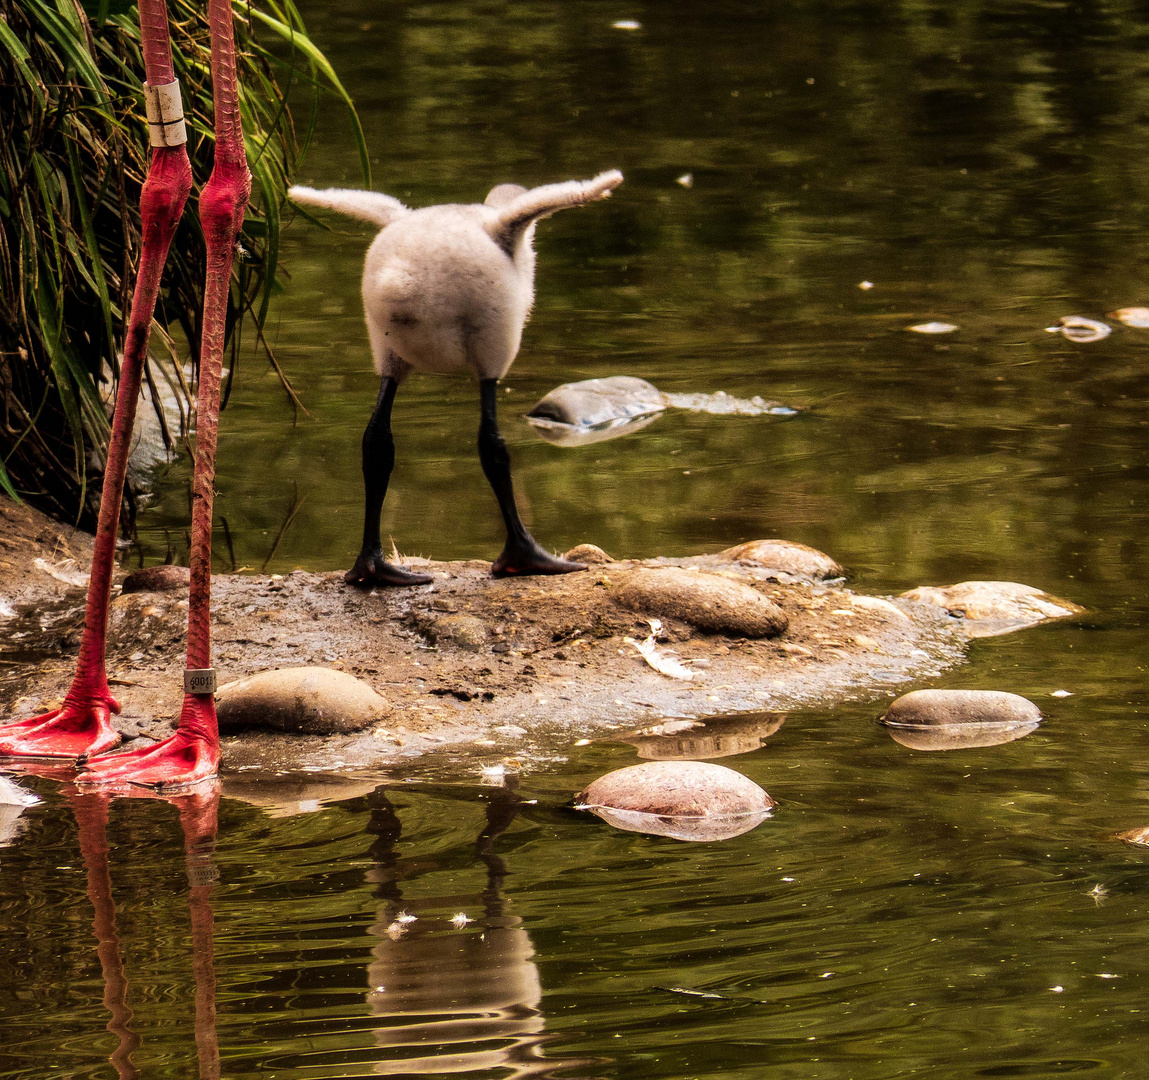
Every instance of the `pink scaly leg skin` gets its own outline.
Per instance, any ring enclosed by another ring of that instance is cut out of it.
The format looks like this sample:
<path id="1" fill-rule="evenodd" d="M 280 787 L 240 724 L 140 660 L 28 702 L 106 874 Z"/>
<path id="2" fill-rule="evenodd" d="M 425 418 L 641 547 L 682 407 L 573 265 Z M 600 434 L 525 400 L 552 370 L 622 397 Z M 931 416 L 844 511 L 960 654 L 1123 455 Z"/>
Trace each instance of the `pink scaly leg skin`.
<path id="1" fill-rule="evenodd" d="M 74 680 L 60 709 L 0 727 L 0 757 L 76 758 L 109 750 L 121 738 L 111 725 L 110 715 L 120 711 L 120 705 L 108 690 L 105 663 L 108 610 L 115 564 L 116 540 L 131 439 L 149 333 L 168 250 L 191 188 L 192 174 L 184 146 L 154 148 L 140 203 L 143 238 L 137 277 L 125 339 L 118 391 L 103 483 L 81 646 Z M 147 77 L 152 85 L 174 80 L 165 0 L 140 0 L 139 7 Z"/>
<path id="2" fill-rule="evenodd" d="M 197 423 L 192 516 L 187 666 L 190 671 L 211 668 L 210 616 L 212 520 L 222 358 L 226 329 L 226 310 L 234 250 L 252 185 L 242 138 L 230 0 L 209 0 L 216 143 L 213 172 L 200 197 L 200 217 L 205 237 L 207 260 L 197 407 Z M 146 750 L 92 759 L 78 784 L 123 783 L 169 788 L 198 783 L 218 772 L 220 753 L 214 699 L 211 694 L 186 694 L 176 735 Z"/>
<path id="3" fill-rule="evenodd" d="M 75 780 L 78 786 L 100 785 L 115 788 L 141 786 L 165 791 L 181 790 L 215 778 L 218 774 L 220 755 L 214 700 L 211 695 L 186 695 L 176 733 L 160 743 L 118 754 L 106 754 L 92 759 Z"/>

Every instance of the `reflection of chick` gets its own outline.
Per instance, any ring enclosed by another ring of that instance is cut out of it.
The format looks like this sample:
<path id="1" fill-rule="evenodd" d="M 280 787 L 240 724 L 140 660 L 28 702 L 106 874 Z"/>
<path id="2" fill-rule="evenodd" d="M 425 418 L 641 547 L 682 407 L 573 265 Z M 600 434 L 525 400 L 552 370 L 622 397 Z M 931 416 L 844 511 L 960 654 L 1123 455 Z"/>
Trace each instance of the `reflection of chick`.
<path id="1" fill-rule="evenodd" d="M 362 443 L 366 501 L 363 546 L 353 569 L 345 576 L 348 583 L 406 585 L 429 583 L 429 576 L 411 573 L 384 561 L 379 534 L 379 518 L 395 456 L 389 420 L 396 389 L 412 370 L 444 374 L 471 369 L 479 379 L 481 402 L 479 453 L 483 469 L 496 495 L 507 531 L 506 547 L 491 568 L 496 576 L 563 573 L 586 568 L 546 553 L 521 523 L 513 497 L 509 457 L 496 423 L 497 383 L 513 364 L 534 298 L 535 256 L 532 243 L 536 222 L 555 212 L 606 197 L 624 178 L 613 170 L 586 182 L 570 181 L 531 189 L 508 183 L 492 189 L 482 205 L 439 205 L 412 211 L 392 197 L 377 192 L 293 187 L 288 194 L 297 203 L 336 211 L 383 226 L 365 257 L 362 298 L 376 370 L 382 378 L 378 399 Z"/>
<path id="2" fill-rule="evenodd" d="M 517 798 L 509 792 L 494 792 L 488 808 L 488 825 L 477 842 L 477 852 L 488 868 L 487 886 L 479 898 L 440 898 L 431 902 L 438 908 L 468 909 L 474 918 L 470 926 L 452 930 L 449 916 L 429 917 L 403 911 L 394 845 L 401 830 L 393 809 L 380 792 L 374 795 L 371 828 L 379 838 L 373 849 L 381 894 L 388 900 L 371 932 L 379 937 L 368 971 L 371 1013 L 383 1022 L 375 1029 L 376 1042 L 387 1050 L 390 1059 L 372 1065 L 379 1075 L 433 1075 L 502 1069 L 512 1078 L 549 1075 L 557 1063 L 542 1056 L 544 1020 L 539 1008 L 542 992 L 531 939 L 518 918 L 508 914 L 500 889 L 507 870 L 502 859 L 491 851 L 491 841 L 509 826 L 517 811 Z"/>

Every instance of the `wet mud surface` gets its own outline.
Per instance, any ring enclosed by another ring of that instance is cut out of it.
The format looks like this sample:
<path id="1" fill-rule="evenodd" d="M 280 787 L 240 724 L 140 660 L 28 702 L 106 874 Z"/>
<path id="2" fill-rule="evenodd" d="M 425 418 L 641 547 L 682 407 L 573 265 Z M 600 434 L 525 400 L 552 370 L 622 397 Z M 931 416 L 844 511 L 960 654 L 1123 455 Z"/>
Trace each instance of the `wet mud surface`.
<path id="1" fill-rule="evenodd" d="M 221 684 L 268 669 L 312 665 L 335 668 L 361 678 L 387 700 L 385 719 L 358 733 L 330 736 L 245 732 L 224 737 L 224 768 L 339 769 L 388 764 L 439 752 L 547 756 L 583 738 L 626 732 L 665 720 L 784 711 L 850 700 L 885 698 L 962 661 L 967 640 L 959 621 L 935 605 L 860 596 L 843 587 L 799 580 L 715 555 L 597 563 L 586 571 L 554 578 L 492 579 L 487 562 L 407 560 L 435 577 L 432 585 L 409 589 L 353 590 L 335 573 L 216 576 L 213 588 L 215 660 Z M 84 589 L 48 572 L 65 558 L 86 570 L 91 540 L 19 506 L 0 503 L 0 601 L 11 614 L 0 616 L 0 711 L 12 720 L 55 706 L 71 681 L 83 617 Z M 117 723 L 128 738 L 162 738 L 181 704 L 187 609 L 186 594 L 176 591 L 117 594 L 112 601 L 107 673 L 124 709 Z M 639 571 L 674 566 L 737 581 L 779 606 L 789 622 L 781 636 L 753 639 L 706 631 L 664 615 L 653 633 L 649 615 L 618 603 L 619 592 Z M 646 663 L 632 642 L 650 638 L 694 676 L 688 681 L 661 674 Z"/>

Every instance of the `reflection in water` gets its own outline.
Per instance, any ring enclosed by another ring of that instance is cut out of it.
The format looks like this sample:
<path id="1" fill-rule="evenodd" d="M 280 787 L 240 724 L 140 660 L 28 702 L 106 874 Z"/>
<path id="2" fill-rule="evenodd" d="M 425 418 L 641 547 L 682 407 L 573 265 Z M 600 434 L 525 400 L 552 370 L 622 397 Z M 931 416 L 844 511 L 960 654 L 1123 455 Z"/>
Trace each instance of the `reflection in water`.
<path id="1" fill-rule="evenodd" d="M 87 875 L 87 895 L 93 909 L 93 928 L 104 986 L 103 1002 L 110 1015 L 106 1030 L 117 1037 L 117 1046 L 108 1058 L 120 1080 L 134 1080 L 142 1075 L 131 1059 L 143 1040 L 132 1026 L 133 1013 L 128 1001 L 129 986 L 116 925 L 116 909 L 112 892 L 107 827 L 111 795 L 72 789 L 65 792 L 77 824 L 80 848 Z M 177 806 L 184 835 L 191 924 L 192 966 L 195 985 L 195 1031 L 199 1080 L 220 1080 L 220 1059 L 216 1027 L 214 952 L 214 922 L 209 893 L 216 878 L 212 860 L 217 830 L 219 796 L 218 785 L 212 783 L 191 794 L 168 797 L 142 792 L 132 797 L 157 798 Z"/>
<path id="2" fill-rule="evenodd" d="M 379 1075 L 435 1075 L 504 1068 L 511 1077 L 547 1076 L 576 1062 L 555 1062 L 543 1058 L 544 1018 L 539 1008 L 542 992 L 531 939 L 501 892 L 508 867 L 492 846 L 515 818 L 520 799 L 505 788 L 491 792 L 487 806 L 487 824 L 475 843 L 476 853 L 488 869 L 486 887 L 478 897 L 436 897 L 426 906 L 466 912 L 474 921 L 453 930 L 449 915 L 419 915 L 422 902 L 405 904 L 401 887 L 402 874 L 394 847 L 401 835 L 401 825 L 393 807 L 381 789 L 373 795 L 369 828 L 377 838 L 372 848 L 377 893 L 384 902 L 370 931 L 378 938 L 368 970 L 370 1010 L 380 1021 L 374 1036 L 390 1057 L 372 1066 Z M 403 914 L 416 915 L 413 921 L 398 921 Z"/>
<path id="3" fill-rule="evenodd" d="M 704 721 L 673 721 L 640 729 L 622 736 L 620 740 L 635 747 L 640 758 L 651 760 L 707 760 L 752 752 L 760 748 L 780 729 L 787 714 L 763 713 L 723 718 L 708 718 Z"/>
<path id="4" fill-rule="evenodd" d="M 895 741 L 911 749 L 930 751 L 987 747 L 1015 741 L 1035 731 L 1040 725 L 1040 721 L 1026 722 L 994 722 L 941 725 L 914 725 L 898 724 L 881 721 Z"/>

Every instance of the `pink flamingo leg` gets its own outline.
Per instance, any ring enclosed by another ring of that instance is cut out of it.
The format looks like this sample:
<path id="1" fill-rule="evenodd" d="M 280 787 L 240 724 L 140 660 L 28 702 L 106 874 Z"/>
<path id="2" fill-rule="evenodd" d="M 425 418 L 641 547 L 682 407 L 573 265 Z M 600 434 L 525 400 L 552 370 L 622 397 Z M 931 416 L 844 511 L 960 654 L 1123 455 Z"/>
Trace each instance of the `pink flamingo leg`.
<path id="1" fill-rule="evenodd" d="M 211 668 L 210 620 L 211 542 L 215 460 L 226 308 L 235 243 L 242 224 L 251 184 L 242 137 L 230 0 L 209 0 L 216 139 L 214 170 L 200 198 L 200 216 L 206 240 L 207 263 L 199 379 L 193 504 L 187 669 L 200 670 Z M 153 747 L 92 759 L 77 783 L 135 784 L 168 788 L 194 784 L 217 775 L 220 758 L 218 730 L 213 694 L 187 693 L 185 697 L 176 734 Z"/>
<path id="2" fill-rule="evenodd" d="M 110 721 L 110 713 L 119 713 L 121 707 L 108 689 L 105 660 L 108 608 L 114 570 L 116 540 L 131 438 L 150 329 L 168 250 L 191 188 L 192 176 L 185 146 L 154 148 L 140 203 L 143 242 L 127 332 L 101 499 L 81 646 L 74 680 L 60 709 L 0 727 L 0 756 L 75 758 L 108 750 L 121 740 Z M 174 82 L 165 0 L 140 0 L 139 13 L 148 84 L 159 85 Z"/>

